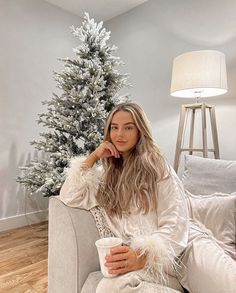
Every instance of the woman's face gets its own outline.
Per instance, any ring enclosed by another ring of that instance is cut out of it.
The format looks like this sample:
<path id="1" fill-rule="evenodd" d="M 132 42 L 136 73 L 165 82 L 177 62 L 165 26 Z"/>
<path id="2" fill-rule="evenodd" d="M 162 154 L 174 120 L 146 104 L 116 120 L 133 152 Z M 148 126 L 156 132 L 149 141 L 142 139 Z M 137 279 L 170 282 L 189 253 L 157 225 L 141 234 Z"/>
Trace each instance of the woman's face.
<path id="1" fill-rule="evenodd" d="M 137 143 L 139 139 L 139 132 L 131 113 L 126 111 L 117 111 L 113 116 L 111 122 L 110 129 L 110 133 L 111 141 L 122 155 L 125 156 L 134 148 Z"/>

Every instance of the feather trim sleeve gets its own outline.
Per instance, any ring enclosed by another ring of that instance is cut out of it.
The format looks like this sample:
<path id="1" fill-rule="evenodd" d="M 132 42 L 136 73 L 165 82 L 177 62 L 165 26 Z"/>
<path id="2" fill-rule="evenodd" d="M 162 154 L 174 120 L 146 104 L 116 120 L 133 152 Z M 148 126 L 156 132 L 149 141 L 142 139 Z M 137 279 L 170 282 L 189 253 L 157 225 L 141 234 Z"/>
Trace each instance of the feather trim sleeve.
<path id="1" fill-rule="evenodd" d="M 86 158 L 81 156 L 82 157 L 78 157 L 72 158 L 70 162 L 70 166 L 67 171 L 66 179 L 61 189 L 60 194 L 60 198 L 62 202 L 69 206 L 74 207 L 83 208 L 89 210 L 97 205 L 96 196 L 99 184 L 101 179 L 102 171 L 101 167 L 94 166 L 88 169 L 83 169 L 83 163 Z"/>
<path id="2" fill-rule="evenodd" d="M 131 243 L 131 247 L 139 251 L 140 255 L 145 254 L 147 257 L 147 261 L 144 270 L 161 283 L 166 283 L 167 281 L 164 276 L 168 273 L 171 274 L 176 273 L 178 267 L 177 258 L 187 245 L 188 237 L 188 214 L 186 198 L 182 184 L 173 170 L 171 170 L 169 178 L 164 180 L 159 184 L 158 201 L 158 212 L 157 210 L 158 228 L 150 235 L 141 235 L 132 239 Z"/>

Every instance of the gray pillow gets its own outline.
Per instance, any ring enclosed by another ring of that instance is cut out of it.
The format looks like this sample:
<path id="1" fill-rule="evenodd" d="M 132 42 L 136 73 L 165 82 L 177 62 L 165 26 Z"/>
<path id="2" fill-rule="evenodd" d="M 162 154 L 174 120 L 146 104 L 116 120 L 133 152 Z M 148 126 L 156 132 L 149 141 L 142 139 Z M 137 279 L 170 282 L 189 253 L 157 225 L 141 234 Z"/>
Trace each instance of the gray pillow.
<path id="1" fill-rule="evenodd" d="M 229 194 L 236 191 L 236 161 L 232 161 L 224 160 L 204 158 L 190 155 L 185 155 L 185 169 L 182 177 L 182 181 L 185 188 L 187 190 L 191 193 L 196 195 L 200 194 L 203 195 L 212 194 L 216 192 L 229 193 Z"/>
<path id="2" fill-rule="evenodd" d="M 190 214 L 191 218 L 198 222 L 202 223 L 206 228 L 210 229 L 214 236 L 221 242 L 221 246 L 236 260 L 236 192 L 231 194 L 216 193 L 209 195 L 193 195 L 189 192 L 185 192 L 188 196 L 190 210 Z"/>

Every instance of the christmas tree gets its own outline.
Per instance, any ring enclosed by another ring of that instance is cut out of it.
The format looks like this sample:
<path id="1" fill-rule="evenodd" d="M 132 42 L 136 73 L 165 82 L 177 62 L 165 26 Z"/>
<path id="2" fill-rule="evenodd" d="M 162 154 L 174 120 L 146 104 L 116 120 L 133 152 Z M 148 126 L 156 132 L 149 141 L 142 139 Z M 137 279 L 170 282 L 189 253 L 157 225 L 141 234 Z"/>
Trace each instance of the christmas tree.
<path id="1" fill-rule="evenodd" d="M 117 66 L 125 64 L 119 58 L 113 55 L 117 48 L 113 45 L 106 44 L 110 37 L 110 32 L 107 32 L 102 22 L 97 24 L 86 12 L 81 27 L 77 28 L 71 27 L 73 35 L 80 39 L 80 45 L 74 49 L 75 55 L 75 59 L 59 59 L 65 63 L 62 73 L 54 73 L 54 77 L 60 90 L 60 96 L 54 93 L 51 100 L 43 102 L 47 107 L 47 111 L 39 116 L 38 122 L 45 126 L 48 132 L 40 133 L 41 140 L 30 142 L 38 150 L 46 154 L 45 158 L 40 160 L 36 159 L 31 161 L 25 167 L 21 167 L 23 174 L 17 178 L 17 181 L 24 185 L 31 193 L 38 192 L 45 196 L 58 195 L 62 184 L 65 178 L 65 172 L 71 157 L 84 154 L 85 155 L 91 152 L 101 143 L 103 136 L 104 123 L 108 113 L 116 104 L 128 99 L 127 96 L 119 96 L 118 93 L 122 88 L 129 85 L 127 81 L 129 75 L 118 73 Z"/>

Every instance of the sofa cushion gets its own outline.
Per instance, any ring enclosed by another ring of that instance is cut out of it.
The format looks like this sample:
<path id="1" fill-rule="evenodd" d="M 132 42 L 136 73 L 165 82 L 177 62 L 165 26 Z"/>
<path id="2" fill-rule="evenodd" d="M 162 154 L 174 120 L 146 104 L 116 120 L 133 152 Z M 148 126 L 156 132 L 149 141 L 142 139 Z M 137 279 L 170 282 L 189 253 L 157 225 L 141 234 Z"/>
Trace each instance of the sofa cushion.
<path id="1" fill-rule="evenodd" d="M 95 293 L 96 291 L 97 286 L 100 281 L 103 277 L 101 271 L 98 271 L 90 273 L 84 284 L 82 288 L 81 293 Z"/>
<path id="2" fill-rule="evenodd" d="M 201 194 L 203 195 L 208 194 L 212 194 L 216 192 L 231 193 L 236 191 L 236 161 L 232 161 L 220 160 L 205 158 L 189 155 L 185 155 L 185 170 L 183 174 L 182 181 L 185 188 L 187 190 L 193 194 Z"/>
<path id="3" fill-rule="evenodd" d="M 195 220 L 205 225 L 206 228 L 210 229 L 216 239 L 220 241 L 223 248 L 236 260 L 236 196 L 236 192 L 231 194 L 216 193 L 209 195 L 194 195 L 186 191 L 186 193 L 188 196 L 190 207 L 190 216 Z"/>

